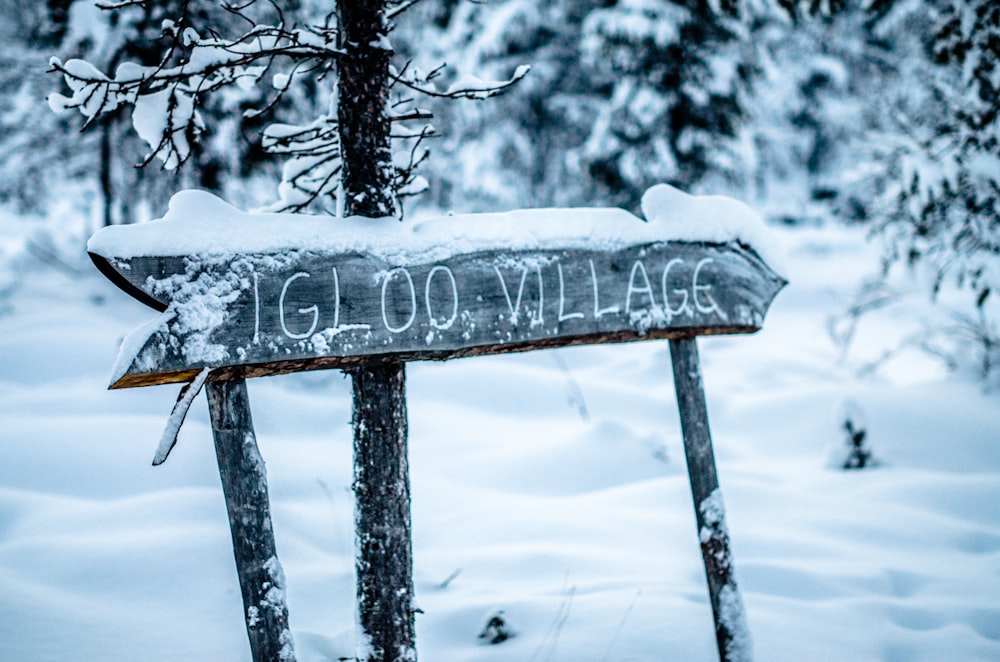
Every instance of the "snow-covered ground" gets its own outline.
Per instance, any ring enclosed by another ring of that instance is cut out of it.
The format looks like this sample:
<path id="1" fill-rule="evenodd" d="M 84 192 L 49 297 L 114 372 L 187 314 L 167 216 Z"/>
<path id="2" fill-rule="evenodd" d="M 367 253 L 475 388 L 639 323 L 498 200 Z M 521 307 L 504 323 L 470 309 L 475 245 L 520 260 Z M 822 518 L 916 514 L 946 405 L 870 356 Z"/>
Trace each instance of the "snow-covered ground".
<path id="1" fill-rule="evenodd" d="M 1000 660 L 1000 400 L 979 386 L 944 376 L 934 363 L 919 354 L 901 354 L 873 375 L 856 376 L 862 358 L 898 332 L 891 314 L 864 322 L 846 363 L 826 332 L 827 321 L 874 263 L 860 231 L 780 229 L 791 284 L 778 298 L 760 335 L 700 340 L 710 414 L 738 576 L 759 660 Z M 685 467 L 666 343 L 656 341 L 407 366 L 420 659 L 434 661 L 607 661 L 712 660 L 715 643 Z M 0 656 L 1 660 L 234 661 L 249 659 L 241 603 L 204 400 L 196 404 L 166 465 L 149 466 L 177 391 L 175 386 L 109 392 L 104 389 L 122 335 L 154 315 L 88 270 L 81 276 L 53 269 L 15 249 L 22 232 L 2 220 L 5 254 L 16 256 L 19 284 L 5 300 L 0 318 Z M 268 467 L 279 555 L 287 576 L 290 619 L 300 662 L 341 659 L 354 653 L 350 382 L 333 371 L 251 381 L 250 393 L 259 441 Z M 878 468 L 846 472 L 833 467 L 843 442 L 841 411 L 848 400 L 862 412 Z M 476 638 L 488 618 L 500 610 L 516 636 L 496 646 Z"/>

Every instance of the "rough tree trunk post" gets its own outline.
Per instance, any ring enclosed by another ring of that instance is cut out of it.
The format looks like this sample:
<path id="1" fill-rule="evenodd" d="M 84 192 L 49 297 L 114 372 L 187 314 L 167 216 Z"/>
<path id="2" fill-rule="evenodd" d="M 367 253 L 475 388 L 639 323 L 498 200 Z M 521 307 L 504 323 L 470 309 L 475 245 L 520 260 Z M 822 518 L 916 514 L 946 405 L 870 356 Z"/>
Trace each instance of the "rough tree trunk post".
<path id="1" fill-rule="evenodd" d="M 404 364 L 399 361 L 386 361 L 350 370 L 354 389 L 354 478 L 357 551 L 356 563 L 359 630 L 356 658 L 361 662 L 416 661 L 414 626 L 409 480 L 407 458 L 407 429 Z M 395 214 L 394 174 L 391 161 L 390 124 L 387 108 L 389 57 L 384 0 L 365 2 L 337 0 L 339 46 L 345 54 L 338 60 L 337 98 L 342 170 L 341 204 L 345 213 L 375 218 Z"/>
<path id="2" fill-rule="evenodd" d="M 265 470 L 256 442 L 245 380 L 239 379 L 233 381 L 211 382 L 206 385 L 213 435 L 230 525 L 234 552 L 244 606 L 244 616 L 254 662 L 294 662 L 295 658 L 285 599 L 285 582 L 283 572 L 276 555 Z"/>
<path id="3" fill-rule="evenodd" d="M 697 525 L 713 613 L 720 660 L 727 662 L 748 662 L 752 657 L 752 651 L 743 603 L 736 583 L 721 492 L 719 488 L 697 346 L 695 338 L 670 340 L 672 364 L 686 457 L 696 515 Z"/>
<path id="4" fill-rule="evenodd" d="M 388 662 L 416 660 L 414 627 L 409 484 L 407 453 L 407 416 L 405 398 L 405 370 L 402 362 L 369 365 L 352 371 L 355 395 L 354 402 L 355 456 L 354 485 L 356 501 L 357 546 L 356 575 L 362 641 L 358 641 L 358 660 Z"/>

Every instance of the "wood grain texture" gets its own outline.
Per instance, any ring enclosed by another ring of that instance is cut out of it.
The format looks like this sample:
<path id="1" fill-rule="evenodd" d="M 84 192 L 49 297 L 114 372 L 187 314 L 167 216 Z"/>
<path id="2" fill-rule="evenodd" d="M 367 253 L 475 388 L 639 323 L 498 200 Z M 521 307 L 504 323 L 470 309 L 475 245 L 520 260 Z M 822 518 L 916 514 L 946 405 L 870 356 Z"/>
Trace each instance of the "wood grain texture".
<path id="1" fill-rule="evenodd" d="M 123 289 L 166 307 L 162 325 L 146 341 L 114 388 L 183 381 L 201 367 L 222 368 L 212 376 L 253 376 L 319 368 L 346 367 L 382 358 L 401 360 L 436 360 L 566 345 L 758 331 L 771 301 L 785 283 L 755 253 L 741 246 L 664 242 L 635 246 L 612 252 L 579 250 L 497 251 L 459 255 L 439 262 L 401 267 L 367 256 L 299 253 L 212 258 L 146 257 L 121 260 L 94 257 Z"/>

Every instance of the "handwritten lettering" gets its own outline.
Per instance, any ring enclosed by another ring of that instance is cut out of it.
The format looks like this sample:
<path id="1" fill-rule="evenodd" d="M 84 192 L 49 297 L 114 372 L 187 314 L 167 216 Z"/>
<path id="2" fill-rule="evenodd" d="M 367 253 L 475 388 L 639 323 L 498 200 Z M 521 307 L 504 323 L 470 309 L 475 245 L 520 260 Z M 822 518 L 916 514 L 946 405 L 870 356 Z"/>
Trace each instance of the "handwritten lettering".
<path id="1" fill-rule="evenodd" d="M 626 296 L 625 309 L 625 314 L 629 315 L 631 311 L 632 298 L 634 294 L 646 294 L 650 300 L 650 307 L 655 308 L 656 304 L 652 288 L 644 265 L 641 260 L 636 260 L 633 265 L 630 277 Z M 640 273 L 644 283 L 644 287 L 637 287 L 636 277 Z"/>
<path id="2" fill-rule="evenodd" d="M 332 267 L 332 272 L 334 288 L 334 294 L 333 298 L 334 302 L 334 309 L 333 328 L 338 329 L 340 325 L 339 323 L 340 319 L 340 289 L 339 276 L 336 267 Z"/>
<path id="3" fill-rule="evenodd" d="M 516 301 L 512 301 L 505 279 L 499 267 L 494 264 L 494 269 L 499 279 L 502 290 L 510 312 L 510 319 L 512 326 L 517 327 L 520 314 L 523 295 L 528 274 L 531 269 L 527 266 L 522 266 L 520 281 Z M 544 288 L 543 279 L 540 267 L 536 266 L 535 270 L 537 274 L 539 295 L 538 304 L 538 315 L 529 322 L 532 327 L 544 323 L 543 311 L 544 307 Z"/>
<path id="4" fill-rule="evenodd" d="M 559 281 L 559 291 L 560 295 L 559 300 L 559 313 L 557 318 L 560 323 L 567 320 L 574 319 L 580 319 L 584 318 L 584 313 L 580 312 L 569 313 L 565 313 L 565 285 L 562 264 L 557 262 L 558 275 Z"/>
<path id="5" fill-rule="evenodd" d="M 389 271 L 385 276 L 382 283 L 381 294 L 381 309 L 382 319 L 386 329 L 391 333 L 396 334 L 402 333 L 412 326 L 416 318 L 417 307 L 416 300 L 416 294 L 412 278 L 408 270 L 401 267 Z M 408 289 L 410 301 L 410 313 L 406 323 L 401 326 L 396 327 L 391 324 L 388 319 L 387 308 L 386 304 L 387 300 L 387 292 L 389 284 L 393 279 L 394 274 L 400 273 L 403 275 L 406 281 Z"/>
<path id="6" fill-rule="evenodd" d="M 311 337 L 316 329 L 319 318 L 319 311 L 318 306 L 314 305 L 304 308 L 300 308 L 296 311 L 300 314 L 313 314 L 313 319 L 308 331 L 304 333 L 295 333 L 289 330 L 286 324 L 285 313 L 285 300 L 288 289 L 292 282 L 301 278 L 310 278 L 309 272 L 297 272 L 286 280 L 282 288 L 279 300 L 279 317 L 281 329 L 289 338 L 296 339 L 303 339 Z"/>
<path id="7" fill-rule="evenodd" d="M 252 340 L 252 344 L 259 344 L 260 340 L 260 301 L 259 278 L 259 274 L 255 271 L 253 273 L 254 285 L 254 332 Z"/>
<path id="8" fill-rule="evenodd" d="M 455 277 L 452 271 L 449 267 L 437 265 L 429 271 L 425 284 L 425 300 L 430 326 L 439 330 L 446 330 L 452 327 L 458 316 L 459 308 L 457 285 Z M 446 274 L 449 281 L 452 297 L 452 311 L 450 317 L 442 323 L 438 321 L 433 313 L 431 306 L 431 285 L 433 277 L 438 272 Z"/>
<path id="9" fill-rule="evenodd" d="M 312 339 L 319 329 L 326 340 L 341 335 L 341 342 L 365 344 L 393 336 L 420 337 L 425 344 L 465 342 L 484 335 L 506 342 L 566 334 L 574 328 L 561 326 L 568 322 L 590 320 L 594 331 L 629 328 L 642 330 L 675 324 L 680 316 L 698 324 L 728 322 L 732 305 L 716 284 L 716 259 L 696 253 L 674 254 L 649 251 L 625 259 L 609 260 L 591 252 L 575 259 L 573 255 L 511 262 L 505 260 L 483 264 L 477 271 L 452 262 L 416 267 L 396 267 L 380 273 L 373 279 L 351 262 L 326 263 L 323 279 L 316 270 L 300 270 L 275 282 L 264 272 L 253 272 L 247 300 L 247 323 L 252 312 L 253 336 L 246 349 L 282 338 L 298 341 Z M 545 301 L 545 287 L 558 288 L 558 300 Z"/>
<path id="10" fill-rule="evenodd" d="M 610 314 L 616 314 L 620 312 L 620 307 L 616 305 L 611 306 L 601 309 L 599 305 L 599 280 L 596 271 L 593 259 L 588 259 L 589 263 L 593 288 L 594 312 L 594 319 L 598 320 L 605 315 Z"/>
<path id="11" fill-rule="evenodd" d="M 713 258 L 704 258 L 698 262 L 693 274 L 692 279 L 693 300 L 698 311 L 705 314 L 716 314 L 726 322 L 729 318 L 721 309 L 709 292 L 713 289 L 711 285 L 699 285 L 699 275 L 704 266 L 713 262 Z M 704 297 L 709 303 L 703 307 L 698 296 L 699 292 L 704 292 Z"/>
<path id="12" fill-rule="evenodd" d="M 663 272 L 662 281 L 662 292 L 668 318 L 684 313 L 691 315 L 693 314 L 688 304 L 688 291 L 684 288 L 673 288 L 673 293 L 681 298 L 681 302 L 676 308 L 672 308 L 670 304 L 670 298 L 668 294 L 668 280 L 671 269 L 677 265 L 683 265 L 683 261 L 679 258 L 674 258 L 668 262 Z"/>

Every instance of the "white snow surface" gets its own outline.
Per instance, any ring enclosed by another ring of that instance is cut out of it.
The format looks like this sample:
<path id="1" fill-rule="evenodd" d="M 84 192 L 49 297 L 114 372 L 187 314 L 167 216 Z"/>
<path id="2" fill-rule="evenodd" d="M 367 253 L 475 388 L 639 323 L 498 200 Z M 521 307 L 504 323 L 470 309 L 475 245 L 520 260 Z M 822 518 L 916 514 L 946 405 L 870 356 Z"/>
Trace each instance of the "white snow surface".
<path id="1" fill-rule="evenodd" d="M 653 187 L 643 196 L 642 207 L 646 222 L 619 208 L 531 209 L 494 213 L 458 214 L 403 223 L 394 218 L 351 217 L 344 219 L 296 214 L 254 213 L 238 210 L 210 193 L 191 189 L 174 194 L 165 217 L 143 224 L 102 228 L 89 240 L 88 251 L 108 257 L 125 258 L 154 255 L 216 256 L 230 254 L 275 253 L 290 249 L 332 253 L 358 252 L 382 258 L 398 266 L 442 260 L 457 254 L 494 249 L 523 250 L 550 248 L 609 250 L 654 241 L 703 241 L 723 243 L 737 241 L 751 247 L 777 270 L 782 260 L 759 216 L 743 203 L 720 196 L 691 196 L 663 183 Z"/>
<path id="2" fill-rule="evenodd" d="M 998 395 L 943 371 L 916 351 L 896 354 L 875 372 L 858 370 L 883 351 L 878 342 L 909 332 L 906 319 L 890 311 L 863 320 L 845 360 L 826 332 L 828 316 L 843 307 L 857 283 L 877 267 L 877 249 L 867 246 L 862 229 L 775 228 L 778 243 L 786 247 L 790 285 L 778 296 L 759 335 L 699 339 L 710 419 L 734 560 L 756 660 L 934 661 L 1000 660 L 1000 471 Z M 639 661 L 715 659 L 715 641 L 665 342 L 570 348 L 406 366 L 419 659 L 447 662 L 531 660 Z M 122 335 L 151 313 L 94 272 L 72 278 L 25 255 L 18 258 L 17 283 L 0 312 L 0 661 L 61 662 L 65 660 L 234 662 L 251 657 L 204 397 L 196 400 L 168 462 L 154 469 L 148 461 L 178 392 L 177 385 L 107 392 L 105 377 Z M 299 662 L 325 662 L 355 655 L 350 383 L 338 370 L 251 380 L 249 386 L 258 442 L 267 465 L 278 556 L 284 569 L 291 630 Z M 879 468 L 845 473 L 828 466 L 829 451 L 843 443 L 841 407 L 849 399 L 860 409 Z M 502 610 L 517 635 L 495 647 L 479 642 L 484 615 Z M 0 216 L 0 237 L 15 226 Z"/>

